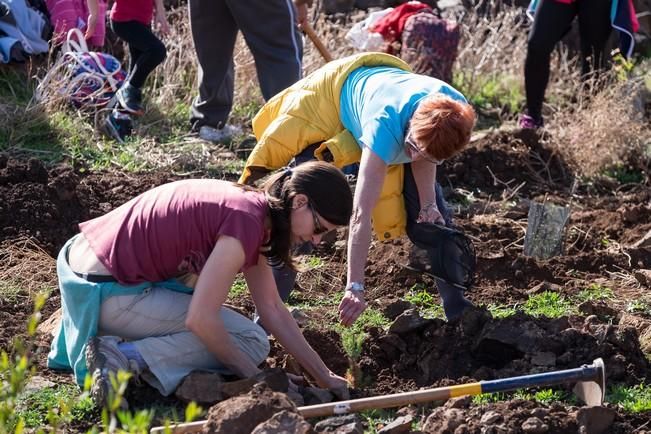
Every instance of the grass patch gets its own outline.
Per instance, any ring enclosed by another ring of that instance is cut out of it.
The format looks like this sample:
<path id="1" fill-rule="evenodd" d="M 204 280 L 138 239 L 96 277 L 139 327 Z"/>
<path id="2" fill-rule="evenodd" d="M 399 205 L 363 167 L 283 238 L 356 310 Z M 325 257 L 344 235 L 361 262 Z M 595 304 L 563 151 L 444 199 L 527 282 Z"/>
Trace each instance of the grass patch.
<path id="1" fill-rule="evenodd" d="M 579 302 L 594 301 L 613 299 L 614 297 L 614 293 L 612 289 L 608 287 L 594 283 L 590 285 L 586 289 L 582 290 L 577 294 L 576 298 Z"/>
<path id="2" fill-rule="evenodd" d="M 642 183 L 644 180 L 644 174 L 640 170 L 628 167 L 622 165 L 618 165 L 613 167 L 605 169 L 603 174 L 611 178 L 615 179 L 621 184 L 633 184 Z"/>
<path id="3" fill-rule="evenodd" d="M 16 415 L 23 418 L 26 428 L 37 428 L 49 424 L 50 426 L 54 425 L 53 418 L 57 416 L 52 413 L 53 409 L 61 408 L 62 406 L 66 406 L 70 407 L 70 412 L 66 422 L 70 424 L 81 425 L 88 424 L 89 421 L 98 419 L 99 413 L 92 401 L 89 397 L 81 393 L 77 387 L 69 384 L 55 386 L 51 388 L 46 388 L 33 392 L 27 394 L 23 397 L 18 399 Z"/>
<path id="4" fill-rule="evenodd" d="M 607 400 L 609 402 L 617 405 L 627 412 L 632 413 L 639 413 L 649 411 L 651 411 L 651 386 L 643 383 L 630 387 L 618 385 L 613 387 L 608 395 Z"/>
<path id="5" fill-rule="evenodd" d="M 516 306 L 499 305 L 495 304 L 488 304 L 487 308 L 493 317 L 497 319 L 502 319 L 510 317 L 516 314 L 517 311 Z"/>
<path id="6" fill-rule="evenodd" d="M 632 300 L 627 304 L 626 311 L 630 313 L 640 313 L 644 314 L 651 315 L 651 305 L 647 302 L 643 300 Z"/>
<path id="7" fill-rule="evenodd" d="M 364 434 L 376 434 L 387 425 L 395 420 L 398 416 L 397 409 L 371 409 L 359 413 L 369 427 L 364 430 Z M 416 431 L 419 429 L 418 418 L 414 418 L 412 422 L 410 431 Z"/>
<path id="8" fill-rule="evenodd" d="M 309 255 L 308 256 L 304 256 L 301 261 L 304 266 L 313 269 L 323 267 L 324 263 L 323 259 L 317 256 Z"/>
<path id="9" fill-rule="evenodd" d="M 421 315 L 425 318 L 436 318 L 445 319 L 443 308 L 438 302 L 438 298 L 431 294 L 423 284 L 416 284 L 410 288 L 404 299 L 417 307 Z"/>
<path id="10" fill-rule="evenodd" d="M 477 76 L 473 74 L 465 74 L 461 72 L 456 74 L 453 80 L 453 86 L 463 92 L 466 88 L 468 93 L 464 93 L 473 105 L 485 109 L 498 109 L 507 111 L 509 113 L 517 113 L 523 105 L 525 99 L 522 92 L 521 77 L 506 73 L 496 73 Z"/>
<path id="11" fill-rule="evenodd" d="M 550 318 L 559 318 L 559 317 L 571 314 L 575 309 L 573 303 L 558 293 L 550 291 L 547 291 L 531 296 L 526 302 L 523 308 L 524 312 L 532 316 L 537 317 L 543 316 Z"/>
<path id="12" fill-rule="evenodd" d="M 542 404 L 547 405 L 557 402 L 572 404 L 576 403 L 574 396 L 562 390 L 544 389 L 533 392 L 527 389 L 519 389 L 513 392 L 505 392 L 487 393 L 473 396 L 472 402 L 476 405 L 488 405 L 486 404 L 501 402 L 513 399 L 534 400 Z"/>

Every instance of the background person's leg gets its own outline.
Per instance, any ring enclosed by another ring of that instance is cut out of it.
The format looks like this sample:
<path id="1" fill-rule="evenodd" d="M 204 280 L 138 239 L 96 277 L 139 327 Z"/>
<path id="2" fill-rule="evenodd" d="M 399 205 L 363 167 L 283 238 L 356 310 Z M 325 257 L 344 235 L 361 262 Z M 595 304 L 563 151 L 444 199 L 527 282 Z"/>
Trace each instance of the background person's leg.
<path id="1" fill-rule="evenodd" d="M 227 0 L 228 5 L 254 57 L 258 78 L 264 99 L 268 100 L 300 79 L 302 74 L 302 63 L 303 47 L 302 38 L 296 23 L 296 13 L 292 0 L 250 0 L 245 2 L 240 0 Z"/>
<path id="2" fill-rule="evenodd" d="M 553 0 L 542 0 L 537 9 L 529 36 L 524 70 L 527 105 L 527 113 L 536 122 L 542 123 L 542 108 L 546 89 L 549 80 L 550 66 L 550 56 L 555 46 L 568 30 L 576 13 L 576 5 L 559 3 Z"/>
<path id="3" fill-rule="evenodd" d="M 227 121 L 233 102 L 233 89 L 234 81 L 233 62 L 232 58 L 238 29 L 235 21 L 225 0 L 189 0 L 188 5 L 192 35 L 197 56 L 198 64 L 199 93 L 193 102 L 190 121 L 194 129 L 198 131 L 204 125 L 219 128 Z"/>
<path id="4" fill-rule="evenodd" d="M 142 374 L 142 378 L 165 395 L 172 393 L 183 378 L 193 370 L 205 370 L 226 373 L 230 373 L 213 355 L 195 334 L 185 328 L 185 320 L 191 299 L 191 295 L 160 288 L 153 288 L 145 293 L 133 296 L 110 297 L 102 303 L 100 322 L 100 333 L 104 335 L 112 335 L 131 340 L 150 369 Z M 232 340 L 256 365 L 264 361 L 269 351 L 269 345 L 266 333 L 262 328 L 243 316 L 227 308 L 221 308 L 220 314 Z"/>
<path id="5" fill-rule="evenodd" d="M 112 22 L 113 29 L 118 36 L 129 44 L 131 59 L 131 65 L 130 74 L 128 80 L 131 85 L 139 89 L 145 84 L 146 79 L 155 68 L 164 61 L 167 52 L 165 46 L 159 38 L 151 31 L 150 27 L 136 21 L 129 21 L 127 22 Z"/>
<path id="6" fill-rule="evenodd" d="M 604 68 L 607 64 L 607 57 L 605 54 L 605 47 L 612 30 L 610 20 L 610 15 L 611 0 L 580 0 L 577 2 L 578 8 L 579 32 L 581 41 L 582 65 L 582 74 L 585 75 L 592 71 L 596 71 Z"/>

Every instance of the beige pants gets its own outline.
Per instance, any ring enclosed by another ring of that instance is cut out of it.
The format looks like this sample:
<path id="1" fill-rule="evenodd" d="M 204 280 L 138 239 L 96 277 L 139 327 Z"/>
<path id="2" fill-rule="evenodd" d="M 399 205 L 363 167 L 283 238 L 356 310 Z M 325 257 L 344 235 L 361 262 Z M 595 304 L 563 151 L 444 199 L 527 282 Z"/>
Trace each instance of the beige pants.
<path id="1" fill-rule="evenodd" d="M 149 366 L 149 371 L 142 374 L 143 379 L 166 396 L 173 392 L 185 376 L 194 370 L 203 370 L 229 374 L 230 373 L 212 354 L 197 337 L 185 327 L 185 320 L 192 295 L 155 287 L 136 295 L 118 296 L 110 297 L 102 303 L 99 325 L 99 334 L 117 336 L 132 341 Z M 257 365 L 264 361 L 270 350 L 267 334 L 262 328 L 247 318 L 229 309 L 221 307 L 220 315 L 233 342 L 239 348 Z"/>

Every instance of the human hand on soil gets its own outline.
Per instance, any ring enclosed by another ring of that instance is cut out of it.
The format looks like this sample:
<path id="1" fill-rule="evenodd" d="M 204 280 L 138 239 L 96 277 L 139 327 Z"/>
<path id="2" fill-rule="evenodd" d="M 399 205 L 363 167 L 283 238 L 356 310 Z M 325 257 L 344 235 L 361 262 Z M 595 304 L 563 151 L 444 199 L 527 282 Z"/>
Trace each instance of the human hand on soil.
<path id="1" fill-rule="evenodd" d="M 350 290 L 346 290 L 338 308 L 340 320 L 343 325 L 348 326 L 352 325 L 359 316 L 365 310 L 367 305 L 362 292 Z"/>
<path id="2" fill-rule="evenodd" d="M 344 378 L 335 374 L 330 371 L 329 375 L 325 382 L 318 382 L 319 387 L 327 389 L 336 396 L 339 400 L 346 400 L 350 399 L 350 394 L 348 389 L 349 385 L 348 381 Z"/>

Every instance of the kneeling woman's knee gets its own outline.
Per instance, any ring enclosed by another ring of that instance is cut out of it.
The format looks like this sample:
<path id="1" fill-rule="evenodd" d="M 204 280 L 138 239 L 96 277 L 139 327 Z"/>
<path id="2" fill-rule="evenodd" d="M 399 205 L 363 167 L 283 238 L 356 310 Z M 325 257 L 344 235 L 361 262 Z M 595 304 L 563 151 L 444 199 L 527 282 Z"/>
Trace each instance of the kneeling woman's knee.
<path id="1" fill-rule="evenodd" d="M 270 346 L 268 336 L 264 329 L 257 324 L 251 323 L 251 326 L 245 330 L 240 331 L 237 335 L 238 344 L 242 351 L 246 353 L 257 366 L 266 359 L 270 351 Z"/>

